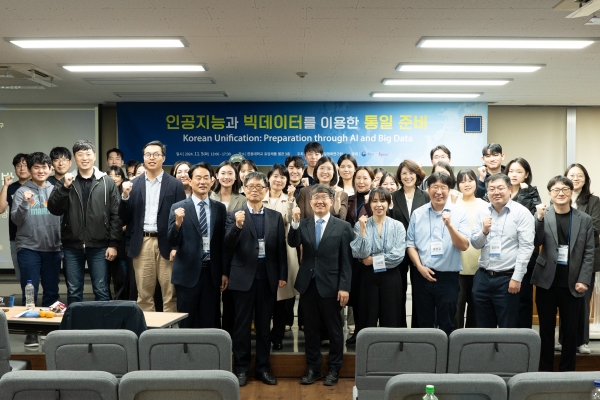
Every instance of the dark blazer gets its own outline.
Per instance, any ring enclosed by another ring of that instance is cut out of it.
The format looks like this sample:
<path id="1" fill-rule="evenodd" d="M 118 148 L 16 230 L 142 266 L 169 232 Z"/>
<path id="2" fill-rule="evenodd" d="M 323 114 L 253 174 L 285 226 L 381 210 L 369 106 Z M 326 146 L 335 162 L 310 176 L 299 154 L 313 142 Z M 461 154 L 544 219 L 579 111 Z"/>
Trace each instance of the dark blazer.
<path id="1" fill-rule="evenodd" d="M 314 215 L 312 208 L 310 204 L 310 192 L 311 186 L 307 186 L 302 188 L 299 192 L 297 199 L 297 204 L 301 211 L 301 219 L 312 218 Z M 346 220 L 346 216 L 348 211 L 348 195 L 344 191 L 341 195 L 341 206 L 338 214 L 335 214 L 334 210 L 334 206 L 332 204 L 330 211 L 331 215 L 343 220 Z"/>
<path id="2" fill-rule="evenodd" d="M 595 246 L 594 261 L 594 265 L 593 272 L 600 272 L 600 244 L 599 240 L 600 230 L 600 197 L 593 195 L 591 195 L 588 200 L 588 203 L 583 205 L 578 204 L 577 209 L 591 216 L 593 221 L 594 236 Z"/>
<path id="3" fill-rule="evenodd" d="M 589 286 L 592 276 L 594 257 L 594 234 L 592 218 L 588 215 L 576 209 L 572 209 L 572 222 L 569 249 L 569 265 L 568 284 L 571 294 L 575 297 L 583 297 L 584 293 L 575 292 L 575 284 L 579 282 Z M 539 221 L 535 214 L 535 239 L 533 244 L 537 247 L 542 246 L 541 252 L 537 258 L 535 268 L 532 275 L 531 283 L 544 289 L 549 289 L 553 282 L 557 266 L 558 244 L 557 222 L 554 207 L 550 206 L 547 210 L 543 221 Z"/>
<path id="4" fill-rule="evenodd" d="M 225 243 L 232 256 L 231 261 L 225 265 L 224 275 L 229 276 L 229 283 L 228 290 L 249 291 L 256 276 L 259 244 L 253 221 L 247 203 L 240 209 L 246 212 L 245 220 L 241 229 L 236 226 L 235 219 L 235 211 L 228 213 L 226 222 L 225 235 Z M 276 293 L 279 279 L 287 282 L 288 277 L 287 256 L 287 249 L 285 245 L 285 234 L 284 225 L 281 213 L 264 207 L 265 220 L 264 233 L 267 274 L 272 292 Z"/>
<path id="5" fill-rule="evenodd" d="M 121 201 L 119 207 L 119 216 L 125 225 L 132 227 L 129 252 L 128 256 L 133 259 L 138 255 L 141 248 L 143 237 L 143 231 L 145 212 L 146 188 L 146 172 L 138 177 L 132 180 L 133 185 L 129 197 L 127 201 Z M 157 220 L 158 245 L 161 256 L 166 259 L 169 259 L 170 253 L 173 248 L 168 241 L 168 222 L 170 210 L 173 204 L 186 198 L 182 183 L 177 179 L 164 172 L 161 184 L 158 209 Z"/>
<path id="6" fill-rule="evenodd" d="M 348 197 L 348 209 L 345 220 L 350 223 L 351 227 L 354 227 L 355 224 L 361 216 L 365 215 L 370 218 L 373 214 L 373 213 L 369 204 L 366 202 L 357 214 L 356 205 L 357 207 L 357 196 L 358 195 L 354 194 Z"/>
<path id="7" fill-rule="evenodd" d="M 403 223 L 405 230 L 409 229 L 408 228 L 410 218 L 404 190 L 402 188 L 392 193 L 392 198 L 393 208 L 389 212 L 390 217 Z M 418 208 L 427 203 L 430 202 L 430 198 L 427 192 L 416 187 L 413 199 L 410 215 Z"/>
<path id="8" fill-rule="evenodd" d="M 326 298 L 337 297 L 339 289 L 350 293 L 352 272 L 352 255 L 350 243 L 353 239 L 353 232 L 349 223 L 331 215 L 322 236 L 318 249 L 316 249 L 315 222 L 314 217 L 304 219 L 300 221 L 298 229 L 291 227 L 288 233 L 288 243 L 292 248 L 303 244 L 303 258 L 301 262 L 295 284 L 295 289 L 301 294 L 306 292 L 315 270 L 317 289 L 321 297 Z"/>
<path id="9" fill-rule="evenodd" d="M 169 244 L 178 249 L 173 266 L 171 283 L 189 288 L 195 287 L 201 274 L 203 248 L 202 237 L 197 212 L 192 197 L 172 205 L 170 212 L 168 234 Z M 224 204 L 209 199 L 210 209 L 210 266 L 213 285 L 219 289 L 223 272 L 222 267 L 227 255 L 224 246 L 225 223 L 227 214 Z M 175 223 L 176 219 L 174 212 L 179 206 L 185 209 L 185 216 L 181 226 L 178 230 Z"/>

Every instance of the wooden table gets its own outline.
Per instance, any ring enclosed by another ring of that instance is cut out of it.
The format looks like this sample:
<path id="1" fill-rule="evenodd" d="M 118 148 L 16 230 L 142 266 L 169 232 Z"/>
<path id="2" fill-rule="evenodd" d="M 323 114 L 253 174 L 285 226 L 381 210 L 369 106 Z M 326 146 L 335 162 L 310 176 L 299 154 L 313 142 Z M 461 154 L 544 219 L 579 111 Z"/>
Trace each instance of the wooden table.
<path id="1" fill-rule="evenodd" d="M 58 330 L 63 316 L 61 313 L 52 318 L 14 318 L 14 316 L 26 310 L 25 306 L 16 306 L 9 308 L 1 307 L 5 312 L 7 318 L 9 333 L 21 333 L 34 330 L 41 334 L 51 332 L 49 331 Z M 147 327 L 150 329 L 163 328 L 167 328 L 171 327 L 188 316 L 187 313 L 151 312 L 144 312 Z"/>

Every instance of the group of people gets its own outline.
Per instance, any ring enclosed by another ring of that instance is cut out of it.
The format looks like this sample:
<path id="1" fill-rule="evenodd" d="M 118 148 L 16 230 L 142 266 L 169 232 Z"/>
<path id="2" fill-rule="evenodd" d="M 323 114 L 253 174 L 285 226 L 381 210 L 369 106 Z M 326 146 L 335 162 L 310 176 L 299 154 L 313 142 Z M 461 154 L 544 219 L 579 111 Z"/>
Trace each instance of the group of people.
<path id="1" fill-rule="evenodd" d="M 87 261 L 96 300 L 110 300 L 109 280 L 113 279 L 115 298 L 134 298 L 144 311 L 186 312 L 189 316 L 179 324 L 181 328 L 223 328 L 232 335 L 234 370 L 242 387 L 250 370 L 251 330 L 256 332 L 255 378 L 269 385 L 278 383 L 270 371 L 269 352 L 282 349 L 284 336 L 294 322 L 294 300 L 299 293 L 298 326 L 304 331 L 307 369 L 300 382 L 307 385 L 324 378 L 324 385 L 335 385 L 342 363 L 344 345 L 355 346 L 357 332 L 366 327 L 407 327 L 406 297 L 409 273 L 412 286 L 411 327 L 438 327 L 447 334 L 461 327 L 532 328 L 533 288 L 535 284 L 542 350 L 540 369 L 549 372 L 553 369 L 555 317 L 558 308 L 561 318 L 558 350 L 562 350 L 560 371 L 574 370 L 576 352 L 589 353 L 589 307 L 595 272 L 599 271 L 600 199 L 590 193 L 590 178 L 584 165 L 574 164 L 546 184 L 552 204 L 542 204 L 527 160 L 518 157 L 503 165 L 504 155 L 500 144 L 487 144 L 482 151 L 483 165 L 477 172 L 462 168 L 455 176 L 448 147 L 441 145 L 431 150 L 432 174 L 426 177 L 421 165 L 408 159 L 401 162 L 395 173 L 360 165 L 347 153 L 334 162 L 317 142 L 305 144 L 304 158 L 292 155 L 263 174 L 252 161 L 236 154 L 215 168 L 207 163 L 175 162 L 170 175 L 162 171 L 167 149 L 157 140 L 143 146 L 143 163 L 125 162 L 118 148 L 107 151 L 108 170 L 104 173 L 95 168 L 96 150 L 91 142 L 78 141 L 71 152 L 65 148 L 53 148 L 49 156 L 43 153 L 18 154 L 13 161 L 17 183 L 6 177 L 0 196 L 0 213 L 10 206 L 10 237 L 14 266 L 22 287 L 31 279 L 36 293 L 40 280 L 43 288 L 42 307 L 57 301 L 60 269 L 64 265 L 69 304 L 83 299 L 84 268 Z M 328 375 L 321 376 L 321 344 L 329 342 Z M 349 324 L 356 326 L 347 341 L 344 337 L 342 309 L 347 305 Z M 78 166 L 71 173 L 71 157 Z"/>

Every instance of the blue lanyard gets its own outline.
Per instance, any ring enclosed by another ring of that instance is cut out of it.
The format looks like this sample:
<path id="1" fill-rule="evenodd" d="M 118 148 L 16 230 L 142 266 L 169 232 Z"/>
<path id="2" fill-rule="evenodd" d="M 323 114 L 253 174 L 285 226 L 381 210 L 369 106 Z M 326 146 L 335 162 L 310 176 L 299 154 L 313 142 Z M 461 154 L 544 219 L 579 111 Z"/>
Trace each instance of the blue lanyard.
<path id="1" fill-rule="evenodd" d="M 371 254 L 374 254 L 375 232 L 377 231 L 377 226 L 372 217 L 368 219 L 371 220 L 371 224 L 373 228 L 372 232 L 371 233 Z M 384 222 L 382 230 L 383 236 L 382 253 L 385 253 L 385 242 L 387 234 L 386 235 L 388 224 L 387 217 L 384 221 Z"/>
<path id="2" fill-rule="evenodd" d="M 433 238 L 432 229 L 430 212 L 434 211 L 433 210 L 432 208 L 429 208 L 428 218 L 429 220 L 430 234 L 430 238 L 434 239 Z M 441 238 L 443 241 L 444 231 L 445 226 L 442 219 L 441 226 L 442 224 L 442 230 L 441 228 L 442 236 Z M 451 210 L 444 208 L 442 211 L 442 213 L 446 211 L 449 212 L 451 212 Z M 442 215 L 440 214 L 439 214 L 440 216 Z"/>

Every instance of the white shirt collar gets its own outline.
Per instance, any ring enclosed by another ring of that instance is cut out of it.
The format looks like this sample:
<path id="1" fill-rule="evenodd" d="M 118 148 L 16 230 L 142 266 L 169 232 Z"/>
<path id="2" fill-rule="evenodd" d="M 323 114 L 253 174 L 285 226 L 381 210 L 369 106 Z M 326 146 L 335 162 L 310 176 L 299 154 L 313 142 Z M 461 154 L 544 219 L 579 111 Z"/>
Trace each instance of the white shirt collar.
<path id="1" fill-rule="evenodd" d="M 207 197 L 206 199 L 202 200 L 199 198 L 193 193 L 192 193 L 191 197 L 193 201 L 195 206 L 198 206 L 200 202 L 204 202 L 207 205 L 209 205 L 209 198 Z"/>
<path id="2" fill-rule="evenodd" d="M 319 219 L 323 219 L 324 220 L 324 224 L 327 224 L 329 219 L 330 219 L 331 214 L 329 213 L 327 213 L 324 217 L 320 218 L 318 216 L 314 215 L 314 219 L 315 223 L 316 224 Z"/>
<path id="3" fill-rule="evenodd" d="M 162 183 L 163 176 L 164 174 L 164 170 L 154 179 L 160 183 Z M 149 179 L 147 174 L 145 174 L 145 179 L 150 182 L 150 179 Z"/>

